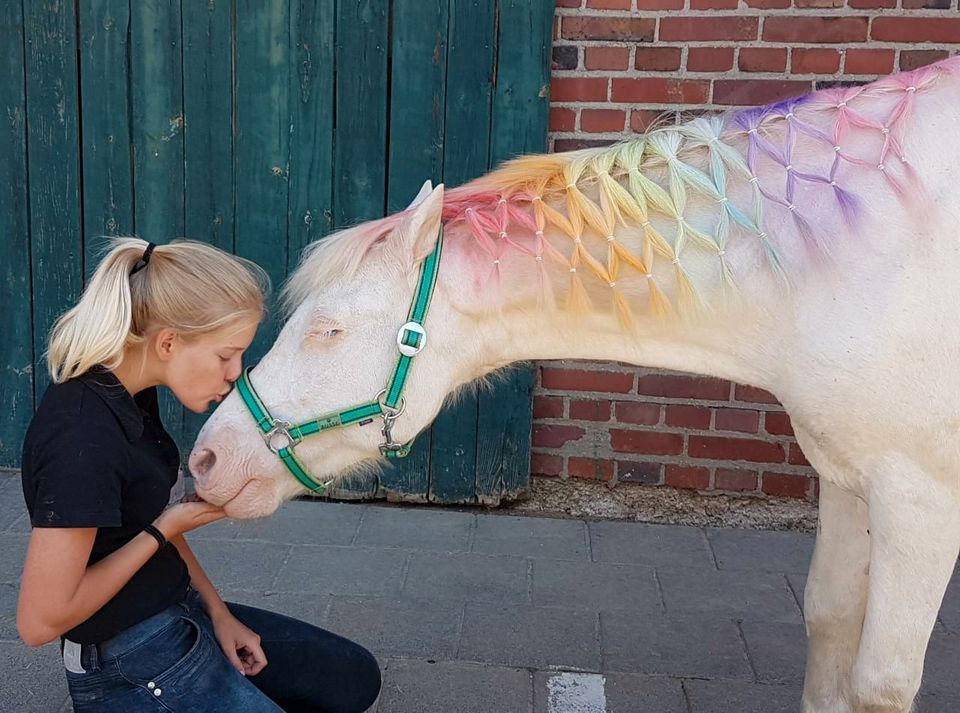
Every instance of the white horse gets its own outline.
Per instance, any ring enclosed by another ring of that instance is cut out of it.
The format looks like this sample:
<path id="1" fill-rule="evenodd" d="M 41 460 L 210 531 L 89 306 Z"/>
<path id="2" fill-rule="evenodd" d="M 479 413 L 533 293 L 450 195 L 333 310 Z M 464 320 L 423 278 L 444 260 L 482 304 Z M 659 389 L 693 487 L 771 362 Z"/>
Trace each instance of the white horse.
<path id="1" fill-rule="evenodd" d="M 463 385 L 518 360 L 597 359 L 701 373 L 760 387 L 775 394 L 789 412 L 801 447 L 820 475 L 820 525 L 804 601 L 809 648 L 803 703 L 805 713 L 905 713 L 918 692 L 927 643 L 960 547 L 960 323 L 960 58 L 862 87 L 831 89 L 785 103 L 660 129 L 613 147 L 520 159 L 459 189 L 427 188 L 405 212 L 342 232 L 313 245 L 286 289 L 290 316 L 271 351 L 207 421 L 189 461 L 201 496 L 240 519 L 268 515 L 285 499 L 396 455 L 437 415 L 446 397 Z M 426 298 L 435 276 L 435 292 L 426 316 L 409 308 L 419 290 Z"/>

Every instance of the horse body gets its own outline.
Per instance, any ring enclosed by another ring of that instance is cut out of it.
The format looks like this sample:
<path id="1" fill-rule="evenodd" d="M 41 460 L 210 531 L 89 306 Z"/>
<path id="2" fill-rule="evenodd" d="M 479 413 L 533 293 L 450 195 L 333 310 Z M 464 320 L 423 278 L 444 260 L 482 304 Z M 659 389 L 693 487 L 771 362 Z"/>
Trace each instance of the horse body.
<path id="1" fill-rule="evenodd" d="M 755 385 L 776 394 L 792 418 L 798 441 L 821 478 L 819 531 L 805 597 L 809 650 L 803 707 L 805 713 L 906 713 L 919 687 L 926 646 L 960 546 L 960 370 L 955 369 L 960 343 L 955 310 L 960 301 L 960 203 L 953 197 L 960 180 L 960 61 L 950 60 L 934 68 L 885 80 L 865 89 L 838 89 L 758 111 L 661 130 L 619 147 L 521 161 L 445 195 L 441 186 L 404 213 L 348 231 L 313 250 L 287 289 L 293 311 L 274 347 L 251 375 L 274 410 L 293 421 L 371 398 L 384 385 L 420 262 L 433 247 L 441 220 L 447 226 L 437 291 L 426 325 L 430 341 L 411 372 L 405 413 L 396 423 L 399 438 L 410 439 L 437 415 L 446 397 L 465 384 L 520 359 L 601 359 L 693 372 Z M 267 514 L 300 489 L 253 434 L 254 424 L 232 394 L 204 427 L 191 461 L 200 494 L 240 518 Z M 356 428 L 303 441 L 296 449 L 318 476 L 340 477 L 377 460 L 377 430 Z"/>

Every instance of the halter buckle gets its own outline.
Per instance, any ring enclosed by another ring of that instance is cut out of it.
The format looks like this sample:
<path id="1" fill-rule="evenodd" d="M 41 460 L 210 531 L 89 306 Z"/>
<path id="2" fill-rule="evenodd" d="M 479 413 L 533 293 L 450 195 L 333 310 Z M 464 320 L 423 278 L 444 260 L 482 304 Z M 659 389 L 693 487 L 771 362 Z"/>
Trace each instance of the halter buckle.
<path id="1" fill-rule="evenodd" d="M 269 431 L 263 434 L 264 441 L 269 450 L 278 456 L 280 451 L 291 447 L 297 443 L 297 440 L 290 434 L 289 429 L 293 426 L 288 422 L 277 419 Z M 275 445 L 274 439 L 279 436 L 286 439 L 287 443 L 281 446 Z"/>
<path id="2" fill-rule="evenodd" d="M 418 323 L 411 321 L 405 324 L 399 329 L 397 337 L 397 342 L 399 350 L 404 356 L 411 357 L 415 356 L 425 347 L 427 339 L 426 333 L 423 327 Z M 409 345 L 404 342 L 407 332 L 411 332 L 420 335 L 418 346 L 413 346 Z"/>

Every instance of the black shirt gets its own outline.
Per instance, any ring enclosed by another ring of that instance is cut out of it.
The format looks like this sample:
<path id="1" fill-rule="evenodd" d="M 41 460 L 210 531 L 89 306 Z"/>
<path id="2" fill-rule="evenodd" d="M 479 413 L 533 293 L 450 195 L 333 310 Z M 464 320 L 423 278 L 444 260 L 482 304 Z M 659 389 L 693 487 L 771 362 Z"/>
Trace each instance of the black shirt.
<path id="1" fill-rule="evenodd" d="M 112 372 L 98 366 L 81 376 L 47 388 L 26 435 L 23 448 L 22 481 L 25 500 L 33 527 L 98 528 L 88 567 L 120 548 L 160 515 L 167 505 L 179 471 L 179 451 L 160 420 L 156 388 L 149 388 L 132 397 Z M 99 643 L 181 599 L 189 582 L 188 568 L 174 546 L 169 543 L 144 564 L 114 598 L 85 621 L 63 635 L 79 643 Z"/>

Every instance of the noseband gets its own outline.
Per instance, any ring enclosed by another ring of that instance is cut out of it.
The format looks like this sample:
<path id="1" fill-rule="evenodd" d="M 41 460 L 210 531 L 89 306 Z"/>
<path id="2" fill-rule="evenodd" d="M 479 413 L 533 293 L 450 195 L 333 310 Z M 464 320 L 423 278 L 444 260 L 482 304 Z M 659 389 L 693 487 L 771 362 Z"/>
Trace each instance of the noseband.
<path id="1" fill-rule="evenodd" d="M 320 482 L 312 477 L 294 449 L 305 437 L 335 428 L 354 424 L 365 425 L 377 418 L 382 418 L 380 453 L 387 458 L 402 458 L 408 455 L 413 445 L 413 440 L 403 444 L 394 441 L 391 432 L 395 421 L 404 411 L 405 403 L 402 393 L 414 358 L 426 345 L 427 336 L 423 325 L 436 282 L 442 248 L 443 232 L 441 227 L 434 249 L 422 264 L 417 289 L 408 314 L 408 321 L 400 328 L 396 338 L 399 355 L 389 382 L 372 400 L 344 410 L 331 412 L 314 419 L 297 424 L 274 418 L 255 390 L 250 379 L 250 368 L 245 369 L 236 384 L 238 393 L 255 421 L 268 448 L 279 457 L 290 472 L 303 486 L 315 492 L 324 492 L 329 482 Z"/>

